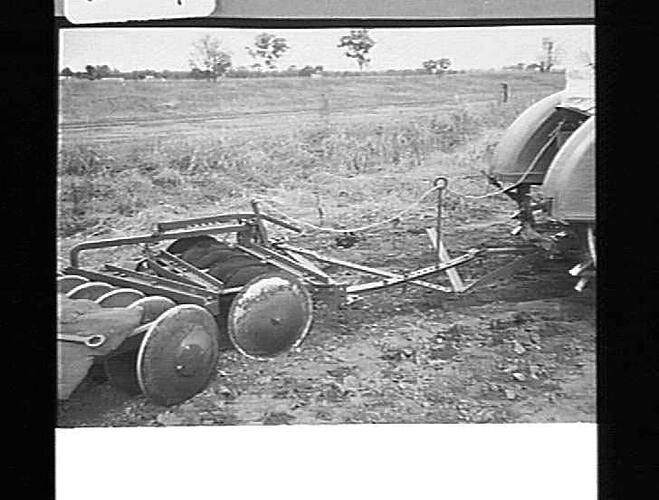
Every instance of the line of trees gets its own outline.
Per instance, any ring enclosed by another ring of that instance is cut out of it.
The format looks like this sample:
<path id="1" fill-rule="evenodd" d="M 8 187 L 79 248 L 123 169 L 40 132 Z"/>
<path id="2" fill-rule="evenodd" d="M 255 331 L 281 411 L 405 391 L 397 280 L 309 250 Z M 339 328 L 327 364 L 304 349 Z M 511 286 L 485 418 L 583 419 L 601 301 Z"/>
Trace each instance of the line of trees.
<path id="1" fill-rule="evenodd" d="M 68 67 L 61 71 L 61 76 L 97 80 L 108 78 L 143 79 L 150 77 L 173 79 L 191 78 L 215 81 L 221 77 L 245 78 L 266 76 L 263 70 L 267 70 L 267 76 L 310 76 L 323 73 L 323 67 L 307 65 L 299 69 L 292 66 L 283 71 L 276 70 L 280 60 L 290 48 L 286 38 L 263 32 L 256 36 L 253 44 L 245 47 L 253 62 L 250 68 L 233 68 L 231 52 L 225 48 L 220 40 L 210 35 L 206 35 L 194 42 L 189 58 L 190 72 L 165 71 L 159 72 L 151 70 L 135 71 L 128 73 L 123 73 L 106 65 L 100 66 L 87 65 L 84 72 L 74 72 Z M 376 42 L 370 37 L 367 29 L 351 30 L 349 35 L 341 37 L 338 46 L 346 49 L 345 55 L 356 60 L 361 73 L 370 61 L 368 54 Z M 338 72 L 346 77 L 349 72 Z"/>
<path id="2" fill-rule="evenodd" d="M 244 48 L 253 60 L 250 68 L 234 68 L 232 62 L 232 53 L 225 48 L 220 40 L 210 35 L 206 35 L 194 42 L 189 59 L 190 71 L 164 71 L 144 70 L 125 73 L 105 65 L 99 66 L 87 65 L 84 72 L 74 72 L 68 67 L 63 69 L 60 74 L 65 77 L 73 77 L 94 80 L 116 77 L 127 79 L 144 79 L 150 77 L 170 79 L 180 79 L 189 78 L 215 81 L 221 77 L 245 78 L 266 76 L 312 76 L 316 74 L 349 76 L 352 72 L 324 72 L 322 66 L 308 65 L 299 69 L 292 67 L 282 71 L 277 69 L 280 59 L 291 49 L 286 38 L 264 32 L 256 36 L 252 44 Z M 358 68 L 358 74 L 362 74 L 371 62 L 370 52 L 376 44 L 368 29 L 355 29 L 340 37 L 337 47 L 345 49 L 344 56 L 356 61 Z M 557 61 L 556 46 L 552 38 L 544 37 L 542 41 L 542 52 L 539 57 L 539 62 L 528 65 L 521 63 L 515 66 L 508 66 L 503 69 L 515 69 L 538 70 L 542 72 L 550 71 Z M 449 69 L 452 63 L 448 57 L 422 61 L 420 70 L 412 70 L 412 73 L 427 73 L 440 75 L 455 72 Z"/>
<path id="3" fill-rule="evenodd" d="M 231 68 L 221 78 L 228 78 L 305 77 L 310 77 L 314 75 L 321 75 L 325 77 L 363 77 L 383 75 L 395 75 L 404 76 L 429 74 L 425 68 L 407 69 L 393 69 L 377 71 L 360 71 L 356 70 L 332 71 L 324 70 L 322 66 L 315 66 L 307 65 L 301 68 L 291 66 L 285 69 L 269 71 L 263 71 L 255 70 L 250 67 L 241 67 Z M 143 80 L 151 78 L 169 80 L 187 80 L 191 79 L 204 80 L 212 80 L 207 73 L 200 71 L 175 71 L 165 70 L 161 71 L 147 69 L 128 72 L 113 73 L 108 77 L 99 78 L 99 80 L 114 78 L 128 80 Z M 91 80 L 86 72 L 74 72 L 65 67 L 60 73 L 61 76 L 76 79 Z M 463 70 L 458 71 L 450 69 L 444 72 L 448 74 L 467 73 Z"/>
<path id="4" fill-rule="evenodd" d="M 299 69 L 292 66 L 285 70 L 277 70 L 280 59 L 291 49 L 286 38 L 264 32 L 256 36 L 253 43 L 245 48 L 253 62 L 249 68 L 233 68 L 231 52 L 225 48 L 220 40 L 210 35 L 206 35 L 194 42 L 189 58 L 190 72 L 144 70 L 125 73 L 106 65 L 100 66 L 87 65 L 84 72 L 75 73 L 69 68 L 64 68 L 60 74 L 65 77 L 72 77 L 96 80 L 107 78 L 144 79 L 151 77 L 170 79 L 180 79 L 187 78 L 214 81 L 221 77 L 245 78 L 266 76 L 311 76 L 319 74 L 329 75 L 352 76 L 353 72 L 324 72 L 322 66 L 307 65 Z M 356 61 L 358 68 L 358 74 L 362 74 L 371 61 L 370 52 L 377 42 L 371 37 L 368 29 L 355 29 L 340 38 L 337 47 L 344 49 L 345 56 Z M 452 63 L 448 58 L 441 59 L 425 61 L 422 65 L 421 72 L 444 73 Z M 415 70 L 411 73 L 419 73 Z"/>

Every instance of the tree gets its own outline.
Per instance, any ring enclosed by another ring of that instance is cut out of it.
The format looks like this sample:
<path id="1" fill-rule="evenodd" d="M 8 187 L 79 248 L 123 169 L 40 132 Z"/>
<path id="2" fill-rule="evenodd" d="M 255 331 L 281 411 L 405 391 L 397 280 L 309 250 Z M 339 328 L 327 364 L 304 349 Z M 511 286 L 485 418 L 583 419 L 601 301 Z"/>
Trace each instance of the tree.
<path id="1" fill-rule="evenodd" d="M 251 57 L 256 60 L 261 59 L 268 69 L 276 69 L 277 61 L 289 48 L 288 44 L 285 38 L 276 36 L 268 33 L 262 33 L 256 36 L 254 43 L 254 47 L 245 47 Z M 260 68 L 261 64 L 257 61 L 252 67 Z"/>
<path id="2" fill-rule="evenodd" d="M 229 70 L 232 64 L 230 54 L 222 49 L 221 42 L 216 38 L 209 35 L 206 35 L 193 44 L 193 50 L 190 56 L 189 63 L 193 72 L 197 74 L 200 72 L 204 73 L 208 79 L 215 81 Z"/>
<path id="3" fill-rule="evenodd" d="M 60 75 L 66 77 L 72 77 L 74 74 L 72 70 L 68 67 L 65 67 L 65 68 L 61 70 Z"/>
<path id="4" fill-rule="evenodd" d="M 439 68 L 443 71 L 447 70 L 451 65 L 451 63 L 450 59 L 446 58 L 442 58 L 437 61 Z"/>
<path id="5" fill-rule="evenodd" d="M 450 67 L 451 63 L 450 59 L 446 58 L 443 58 L 435 60 L 428 60 L 423 62 L 422 66 L 428 73 L 435 74 L 441 74 L 445 71 Z"/>
<path id="6" fill-rule="evenodd" d="M 97 78 L 100 79 L 107 77 L 110 77 L 112 74 L 112 69 L 107 65 L 104 65 L 100 66 L 96 66 L 96 70 Z"/>
<path id="7" fill-rule="evenodd" d="M 86 65 L 85 68 L 86 73 L 88 79 L 93 80 L 97 79 L 98 77 L 97 71 L 95 66 L 91 65 Z"/>
<path id="8" fill-rule="evenodd" d="M 314 73 L 314 69 L 311 65 L 307 65 L 298 71 L 299 76 L 309 77 Z"/>
<path id="9" fill-rule="evenodd" d="M 346 48 L 345 55 L 350 58 L 355 58 L 361 72 L 364 68 L 370 61 L 368 57 L 368 53 L 376 43 L 370 36 L 367 29 L 360 29 L 358 30 L 351 30 L 349 35 L 345 35 L 340 38 L 338 46 L 340 48 Z"/>

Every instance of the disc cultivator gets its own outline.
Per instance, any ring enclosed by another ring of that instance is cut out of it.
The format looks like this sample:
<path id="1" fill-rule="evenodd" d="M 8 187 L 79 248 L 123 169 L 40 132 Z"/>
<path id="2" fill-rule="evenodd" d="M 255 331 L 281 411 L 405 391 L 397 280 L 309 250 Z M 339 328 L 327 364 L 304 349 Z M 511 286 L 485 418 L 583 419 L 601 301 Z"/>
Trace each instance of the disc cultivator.
<path id="1" fill-rule="evenodd" d="M 131 394 L 143 393 L 156 404 L 171 405 L 187 399 L 205 388 L 214 372 L 219 351 L 233 348 L 252 359 L 268 359 L 298 347 L 310 330 L 313 320 L 313 296 L 321 296 L 332 304 L 349 303 L 364 293 L 407 283 L 447 293 L 450 288 L 422 280 L 428 276 L 449 270 L 474 258 L 479 251 L 472 250 L 461 256 L 401 275 L 324 256 L 312 251 L 288 245 L 286 238 L 268 238 L 268 224 L 300 233 L 301 229 L 287 222 L 260 212 L 257 204 L 253 203 L 253 212 L 222 215 L 159 223 L 153 233 L 131 237 L 83 242 L 70 249 L 70 265 L 61 271 L 57 279 L 61 320 L 58 329 L 60 399 L 67 399 L 93 365 L 100 366 L 114 386 Z M 133 269 L 107 264 L 97 271 L 81 267 L 81 253 L 93 250 L 114 248 L 127 245 L 141 245 L 142 256 Z M 352 285 L 338 281 L 323 271 L 317 263 L 331 264 L 382 278 L 376 281 Z M 218 236 L 236 236 L 233 242 L 221 241 Z"/>

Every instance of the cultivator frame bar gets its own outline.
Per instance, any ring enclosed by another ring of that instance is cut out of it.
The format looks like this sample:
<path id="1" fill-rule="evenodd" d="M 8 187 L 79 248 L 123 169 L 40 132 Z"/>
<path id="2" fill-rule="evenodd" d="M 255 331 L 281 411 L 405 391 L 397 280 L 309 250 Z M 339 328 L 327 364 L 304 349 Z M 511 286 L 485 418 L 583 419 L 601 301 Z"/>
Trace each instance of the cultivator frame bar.
<path id="1" fill-rule="evenodd" d="M 441 240 L 436 264 L 403 273 L 396 273 L 323 255 L 318 252 L 294 246 L 283 240 L 268 240 L 264 221 L 302 234 L 301 229 L 281 219 L 257 211 L 250 213 L 226 214 L 158 223 L 153 233 L 129 237 L 98 240 L 80 243 L 70 249 L 70 265 L 63 270 L 64 275 L 76 275 L 117 286 L 130 287 L 145 293 L 165 296 L 177 302 L 197 304 L 207 308 L 213 314 L 217 314 L 217 299 L 240 292 L 242 287 L 226 288 L 222 282 L 166 250 L 152 251 L 151 246 L 165 241 L 203 236 L 235 233 L 237 242 L 228 246 L 295 276 L 314 291 L 333 292 L 339 296 L 348 298 L 353 295 L 378 291 L 395 286 L 408 284 L 443 293 L 466 293 L 478 287 L 506 277 L 520 266 L 505 267 L 465 286 L 456 268 L 486 253 L 531 253 L 523 257 L 525 261 L 537 253 L 535 247 L 473 248 L 458 257 L 451 258 Z M 80 267 L 80 254 L 85 251 L 111 248 L 125 245 L 143 245 L 144 261 L 152 272 L 148 273 L 107 264 L 99 272 Z M 352 285 L 340 282 L 320 269 L 313 261 L 383 278 L 378 280 Z M 451 283 L 451 287 L 427 281 L 423 279 L 446 271 Z M 428 230 L 432 245 L 436 249 L 436 229 L 432 228 Z M 162 265 L 163 260 L 178 266 L 178 273 Z M 237 220 L 239 224 L 225 224 Z"/>

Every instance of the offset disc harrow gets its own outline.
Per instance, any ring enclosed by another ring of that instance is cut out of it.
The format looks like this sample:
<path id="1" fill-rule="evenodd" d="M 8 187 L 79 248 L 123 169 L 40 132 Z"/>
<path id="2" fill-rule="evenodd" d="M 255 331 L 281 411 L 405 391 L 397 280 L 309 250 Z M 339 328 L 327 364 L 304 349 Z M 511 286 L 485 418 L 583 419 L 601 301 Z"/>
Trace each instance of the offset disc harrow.
<path id="1" fill-rule="evenodd" d="M 469 284 L 457 290 L 425 281 L 426 277 L 448 271 L 475 258 L 481 251 L 473 249 L 455 259 L 440 255 L 435 264 L 403 274 L 382 270 L 327 257 L 268 238 L 265 221 L 300 233 L 297 227 L 262 213 L 254 203 L 254 213 L 230 214 L 159 223 L 153 234 L 80 243 L 71 249 L 69 265 L 57 279 L 58 292 L 80 304 L 80 311 L 92 306 L 106 310 L 123 311 L 135 321 L 137 310 L 139 322 L 117 345 L 94 358 L 96 365 L 103 366 L 111 384 L 130 394 L 144 394 L 157 404 L 170 405 L 186 400 L 204 389 L 215 372 L 219 351 L 230 347 L 247 357 L 260 360 L 272 358 L 300 346 L 310 331 L 313 321 L 312 293 L 321 292 L 330 304 L 347 303 L 359 294 L 407 283 L 442 292 L 463 292 L 471 288 Z M 109 264 L 98 270 L 85 269 L 79 264 L 82 251 L 142 244 L 142 258 L 133 270 Z M 377 277 L 377 281 L 353 284 L 337 282 L 320 267 L 326 264 Z M 71 342 L 85 338 L 82 332 L 76 336 L 59 334 L 59 342 Z M 217 234 L 234 234 L 236 242 L 228 243 L 216 239 Z M 113 339 L 112 332 L 107 332 L 108 343 Z M 89 357 L 89 350 L 80 352 Z"/>

